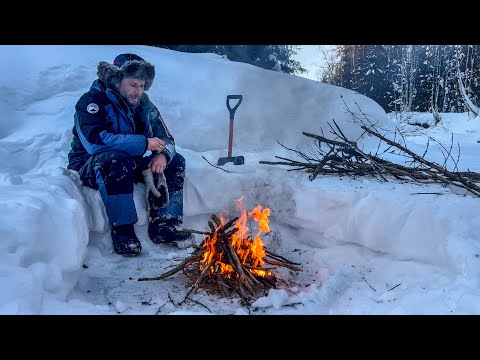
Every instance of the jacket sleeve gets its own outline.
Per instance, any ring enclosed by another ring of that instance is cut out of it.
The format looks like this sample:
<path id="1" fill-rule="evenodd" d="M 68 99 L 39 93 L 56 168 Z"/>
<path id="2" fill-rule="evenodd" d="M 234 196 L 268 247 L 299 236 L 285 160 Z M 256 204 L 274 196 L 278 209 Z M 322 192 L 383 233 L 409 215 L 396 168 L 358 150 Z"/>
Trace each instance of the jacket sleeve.
<path id="1" fill-rule="evenodd" d="M 152 127 L 153 136 L 161 139 L 165 142 L 166 146 L 162 152 L 166 155 L 167 159 L 167 164 L 171 162 L 173 158 L 176 154 L 176 150 L 174 138 L 169 131 L 165 123 L 163 118 L 160 113 L 156 107 L 150 112 L 150 123 Z"/>
<path id="2" fill-rule="evenodd" d="M 92 155 L 109 150 L 119 150 L 124 151 L 133 156 L 138 156 L 142 155 L 146 152 L 147 144 L 146 136 L 134 134 L 122 134 L 109 131 L 108 114 L 104 103 L 99 98 L 87 93 L 80 98 L 75 107 L 76 111 L 74 116 L 76 129 L 80 140 L 87 152 Z"/>

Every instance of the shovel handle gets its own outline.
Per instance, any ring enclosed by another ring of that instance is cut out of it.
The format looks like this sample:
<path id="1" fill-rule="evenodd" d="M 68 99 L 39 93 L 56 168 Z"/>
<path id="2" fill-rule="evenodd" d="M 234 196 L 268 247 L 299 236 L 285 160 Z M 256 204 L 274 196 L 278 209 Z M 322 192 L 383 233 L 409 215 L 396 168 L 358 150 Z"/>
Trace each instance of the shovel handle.
<path id="1" fill-rule="evenodd" d="M 235 112 L 241 103 L 243 99 L 243 95 L 227 95 L 226 104 L 228 109 L 230 113 L 230 119 L 233 121 Z M 237 104 L 232 108 L 230 106 L 229 101 L 233 99 L 235 99 L 239 100 Z"/>

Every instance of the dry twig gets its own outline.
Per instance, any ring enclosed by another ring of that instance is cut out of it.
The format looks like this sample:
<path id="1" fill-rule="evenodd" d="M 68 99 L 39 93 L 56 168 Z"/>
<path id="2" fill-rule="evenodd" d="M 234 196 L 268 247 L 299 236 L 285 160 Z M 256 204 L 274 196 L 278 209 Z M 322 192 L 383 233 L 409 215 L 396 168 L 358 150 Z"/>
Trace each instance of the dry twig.
<path id="1" fill-rule="evenodd" d="M 208 222 L 211 232 L 199 231 L 192 229 L 179 229 L 180 231 L 203 234 L 205 237 L 201 245 L 194 247 L 193 253 L 172 269 L 156 277 L 146 278 L 139 278 L 138 281 L 162 280 L 182 271 L 194 282 L 184 299 L 200 287 L 211 290 L 212 289 L 225 295 L 236 293 L 248 304 L 259 292 L 276 287 L 276 278 L 271 271 L 279 267 L 283 267 L 297 271 L 302 271 L 297 264 L 269 251 L 265 251 L 262 262 L 273 266 L 267 268 L 260 265 L 251 251 L 250 234 L 246 234 L 243 239 L 237 239 L 237 245 L 233 246 L 232 236 L 238 233 L 238 228 L 234 226 L 239 217 L 236 217 L 223 224 L 219 217 L 213 214 Z M 233 270 L 224 272 L 229 265 Z"/>
<path id="2" fill-rule="evenodd" d="M 380 157 L 378 153 L 372 154 L 367 154 L 359 148 L 356 141 L 349 140 L 344 134 L 334 119 L 333 126 L 329 124 L 332 133 L 336 139 L 330 139 L 325 136 L 303 132 L 305 136 L 314 139 L 317 145 L 317 150 L 320 155 L 318 161 L 297 150 L 293 152 L 307 161 L 301 161 L 275 156 L 284 161 L 259 161 L 260 164 L 295 166 L 295 170 L 305 170 L 309 175 L 311 182 L 319 175 L 335 174 L 355 177 L 360 176 L 372 176 L 387 183 L 389 176 L 399 180 L 417 183 L 441 183 L 445 185 L 453 185 L 465 189 L 474 196 L 480 197 L 480 187 L 475 182 L 480 182 L 480 174 L 468 171 L 467 172 L 451 171 L 446 168 L 447 159 L 453 160 L 457 169 L 458 157 L 456 161 L 451 154 L 452 146 L 448 149 L 442 146 L 445 159 L 443 166 L 425 159 L 428 145 L 425 153 L 421 156 L 408 149 L 405 145 L 390 139 L 378 132 L 373 126 L 361 125 L 362 129 L 367 133 L 377 138 L 388 145 L 389 152 L 406 157 L 411 166 L 407 166 L 391 162 Z"/>

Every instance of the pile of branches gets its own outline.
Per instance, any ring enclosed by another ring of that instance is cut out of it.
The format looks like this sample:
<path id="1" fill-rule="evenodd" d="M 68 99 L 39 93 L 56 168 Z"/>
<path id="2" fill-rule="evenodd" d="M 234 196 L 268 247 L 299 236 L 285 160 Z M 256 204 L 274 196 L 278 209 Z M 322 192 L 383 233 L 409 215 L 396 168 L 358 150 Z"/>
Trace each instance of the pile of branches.
<path id="1" fill-rule="evenodd" d="M 445 159 L 444 166 L 424 159 L 429 146 L 421 156 L 416 154 L 400 143 L 389 139 L 382 135 L 372 126 L 361 125 L 362 129 L 367 133 L 379 139 L 389 145 L 386 152 L 406 157 L 411 166 L 400 165 L 381 158 L 379 154 L 367 154 L 358 147 L 356 141 L 352 141 L 347 138 L 333 119 L 334 126 L 328 124 L 336 140 L 330 139 L 324 136 L 303 132 L 303 135 L 313 139 L 318 148 L 314 157 L 303 152 L 289 148 L 281 144 L 282 147 L 294 152 L 305 161 L 299 161 L 277 156 L 275 157 L 285 161 L 260 161 L 259 164 L 284 165 L 296 167 L 290 170 L 305 170 L 309 174 L 309 178 L 312 182 L 318 175 L 329 174 L 347 175 L 352 177 L 363 176 L 371 176 L 386 182 L 388 177 L 406 181 L 420 183 L 430 182 L 441 183 L 445 185 L 453 185 L 464 189 L 476 197 L 480 197 L 480 187 L 475 183 L 480 181 L 480 174 L 473 172 L 448 171 L 445 164 L 449 158 L 457 165 L 458 161 L 451 156 L 452 146 L 449 150 L 442 146 Z"/>
<path id="2" fill-rule="evenodd" d="M 238 218 L 234 218 L 223 224 L 216 215 L 212 215 L 208 223 L 211 231 L 205 232 L 189 229 L 178 229 L 183 232 L 198 233 L 204 235 L 204 239 L 200 245 L 193 246 L 194 250 L 189 257 L 185 258 L 179 265 L 157 277 L 149 278 L 139 278 L 138 281 L 161 280 L 182 271 L 193 283 L 185 298 L 189 296 L 191 292 L 201 288 L 214 291 L 225 296 L 230 296 L 236 293 L 248 304 L 262 293 L 271 288 L 277 288 L 277 279 L 272 271 L 278 267 L 285 267 L 297 271 L 302 271 L 297 266 L 298 264 L 288 260 L 265 249 L 265 256 L 262 260 L 270 266 L 266 267 L 253 266 L 251 259 L 247 258 L 242 260 L 232 245 L 232 235 L 238 232 L 238 228 L 233 227 Z M 226 265 L 230 265 L 234 271 L 233 275 L 227 276 L 220 270 Z M 260 276 L 255 273 L 260 270 L 268 273 L 268 276 Z M 215 256 L 205 259 L 204 255 L 207 251 Z M 249 233 L 244 240 L 250 241 Z M 216 249 L 208 249 L 213 244 Z M 217 240 L 212 242 L 214 235 Z"/>

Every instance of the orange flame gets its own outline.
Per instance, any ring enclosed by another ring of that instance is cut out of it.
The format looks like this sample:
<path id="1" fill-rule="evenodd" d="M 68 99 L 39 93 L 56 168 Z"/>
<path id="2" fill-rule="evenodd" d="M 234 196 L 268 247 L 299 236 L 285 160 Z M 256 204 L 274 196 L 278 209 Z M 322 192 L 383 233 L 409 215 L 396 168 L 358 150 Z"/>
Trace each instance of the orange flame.
<path id="1" fill-rule="evenodd" d="M 268 225 L 270 212 L 269 208 L 262 209 L 260 204 L 247 214 L 242 205 L 242 199 L 237 199 L 237 206 L 241 213 L 237 221 L 235 222 L 234 227 L 238 229 L 231 237 L 231 244 L 241 264 L 249 268 L 250 272 L 258 276 L 264 277 L 271 276 L 271 272 L 265 270 L 257 269 L 263 266 L 266 253 L 261 236 L 264 233 L 269 233 L 270 229 Z M 217 235 L 220 225 L 215 231 L 212 237 L 209 236 L 204 239 L 204 251 L 202 259 L 203 264 L 209 264 L 216 258 L 215 262 L 210 271 L 214 273 L 217 268 L 222 275 L 229 277 L 236 276 L 234 268 L 228 263 L 223 262 L 223 252 L 218 250 L 220 246 L 216 247 L 218 240 Z M 252 241 L 251 239 L 251 232 L 247 224 L 248 219 L 253 219 L 257 224 L 258 231 Z M 225 217 L 223 214 L 219 216 L 222 227 L 226 222 Z"/>

